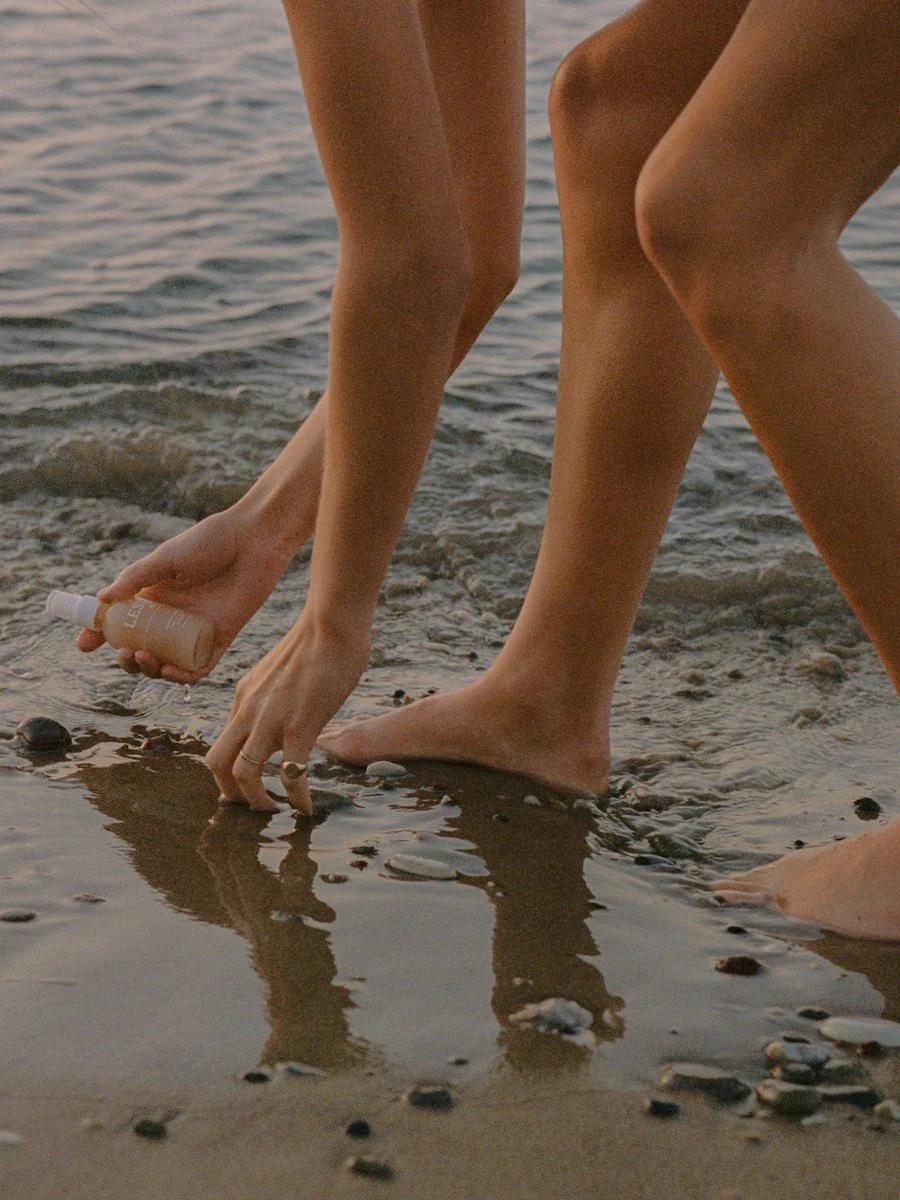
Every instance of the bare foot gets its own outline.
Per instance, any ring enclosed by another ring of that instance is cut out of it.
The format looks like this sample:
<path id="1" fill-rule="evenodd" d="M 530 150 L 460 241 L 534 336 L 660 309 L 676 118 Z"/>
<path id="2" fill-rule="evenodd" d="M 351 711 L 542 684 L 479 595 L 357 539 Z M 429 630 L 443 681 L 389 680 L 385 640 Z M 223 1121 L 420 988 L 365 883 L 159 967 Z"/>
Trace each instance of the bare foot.
<path id="1" fill-rule="evenodd" d="M 718 896 L 729 903 L 759 906 L 772 903 L 791 916 L 810 921 L 828 930 L 854 937 L 889 941 L 900 940 L 900 819 L 889 825 L 838 843 L 796 851 L 770 864 L 731 878 L 718 881 L 712 886 Z"/>
<path id="2" fill-rule="evenodd" d="M 381 716 L 344 723 L 334 723 L 321 734 L 317 744 L 334 758 L 360 766 L 379 759 L 402 760 L 428 759 L 466 763 L 528 777 L 564 791 L 597 794 L 605 791 L 608 779 L 609 757 L 605 723 L 589 732 L 572 723 L 571 715 L 553 710 L 541 694 L 541 704 L 513 696 L 488 675 L 463 688 L 424 699 Z"/>

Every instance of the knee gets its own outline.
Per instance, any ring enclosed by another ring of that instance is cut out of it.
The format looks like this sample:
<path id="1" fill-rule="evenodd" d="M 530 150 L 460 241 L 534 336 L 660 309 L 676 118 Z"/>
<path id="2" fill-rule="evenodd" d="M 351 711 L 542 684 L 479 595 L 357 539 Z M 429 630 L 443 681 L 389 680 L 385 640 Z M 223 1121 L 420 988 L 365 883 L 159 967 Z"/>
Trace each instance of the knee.
<path id="1" fill-rule="evenodd" d="M 398 315 L 410 312 L 412 300 L 417 315 L 442 326 L 458 324 L 473 282 L 472 257 L 467 240 L 461 230 L 409 231 L 404 238 L 382 237 L 373 242 L 368 238 L 363 246 L 341 247 L 342 265 L 350 286 L 365 304 L 371 305 L 374 296 L 384 309 L 397 309 Z"/>
<path id="2" fill-rule="evenodd" d="M 519 230 L 515 229 L 515 238 L 510 237 L 504 246 L 502 238 L 497 245 L 483 248 L 473 247 L 471 282 L 461 320 L 461 327 L 471 335 L 474 340 L 512 291 L 518 281 L 520 268 L 519 245 Z"/>

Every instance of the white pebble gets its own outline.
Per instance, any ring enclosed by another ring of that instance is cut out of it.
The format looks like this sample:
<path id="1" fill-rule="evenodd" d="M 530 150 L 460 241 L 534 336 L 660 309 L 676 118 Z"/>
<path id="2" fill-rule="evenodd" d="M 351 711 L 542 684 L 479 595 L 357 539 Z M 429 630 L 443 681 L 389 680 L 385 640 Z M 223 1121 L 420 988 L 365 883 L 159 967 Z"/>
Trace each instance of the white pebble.
<path id="1" fill-rule="evenodd" d="M 876 1042 L 886 1048 L 900 1048 L 900 1023 L 884 1019 L 867 1017 L 840 1017 L 835 1016 L 827 1019 L 817 1027 L 820 1035 L 832 1041 L 847 1044 L 860 1044 L 870 1042 Z"/>
<path id="2" fill-rule="evenodd" d="M 372 778 L 385 779 L 398 778 L 408 775 L 407 769 L 400 764 L 384 760 L 380 760 L 369 764 L 366 768 L 366 774 Z"/>
<path id="3" fill-rule="evenodd" d="M 523 803 L 532 806 L 541 806 L 541 801 L 537 796 L 530 794 L 523 797 Z"/>
<path id="4" fill-rule="evenodd" d="M 401 873 L 421 878 L 439 880 L 451 880 L 457 878 L 458 872 L 448 864 L 439 860 L 408 854 L 401 853 L 393 856 L 387 860 L 387 865 L 394 870 Z"/>

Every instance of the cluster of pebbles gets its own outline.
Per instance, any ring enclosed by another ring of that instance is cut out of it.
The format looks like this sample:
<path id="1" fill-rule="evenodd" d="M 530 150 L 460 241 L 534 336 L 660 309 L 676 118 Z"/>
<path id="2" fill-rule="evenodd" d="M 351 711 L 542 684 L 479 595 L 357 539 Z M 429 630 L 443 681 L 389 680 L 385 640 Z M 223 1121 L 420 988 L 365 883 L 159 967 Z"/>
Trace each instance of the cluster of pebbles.
<path id="1" fill-rule="evenodd" d="M 657 1085 L 667 1091 L 700 1091 L 728 1105 L 739 1105 L 740 1116 L 773 1115 L 797 1119 L 804 1125 L 824 1124 L 827 1119 L 823 1110 L 830 1105 L 847 1105 L 870 1111 L 881 1129 L 888 1123 L 900 1121 L 900 1101 L 880 1095 L 864 1062 L 900 1048 L 900 1023 L 867 1017 L 832 1017 L 820 1010 L 809 1008 L 799 1010 L 798 1016 L 818 1021 L 817 1038 L 789 1031 L 767 1045 L 762 1055 L 769 1074 L 753 1087 L 737 1075 L 705 1064 L 673 1063 L 665 1066 Z M 681 1110 L 677 1102 L 665 1096 L 651 1096 L 644 1105 L 650 1115 L 663 1117 L 674 1116 Z"/>

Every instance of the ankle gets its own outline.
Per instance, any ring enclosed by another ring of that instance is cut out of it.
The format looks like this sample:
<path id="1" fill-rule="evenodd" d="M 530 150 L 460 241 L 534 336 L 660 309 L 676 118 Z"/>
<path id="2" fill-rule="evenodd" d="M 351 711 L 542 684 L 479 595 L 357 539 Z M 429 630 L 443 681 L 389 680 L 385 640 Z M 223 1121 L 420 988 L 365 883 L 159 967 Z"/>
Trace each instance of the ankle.
<path id="1" fill-rule="evenodd" d="M 532 730 L 536 736 L 552 736 L 569 744 L 573 741 L 585 743 L 599 739 L 605 747 L 608 738 L 609 716 L 609 700 L 586 692 L 583 686 L 571 686 L 545 664 L 513 662 L 505 662 L 502 653 L 482 679 L 483 686 L 491 691 L 492 703 L 508 714 L 511 724 Z"/>

